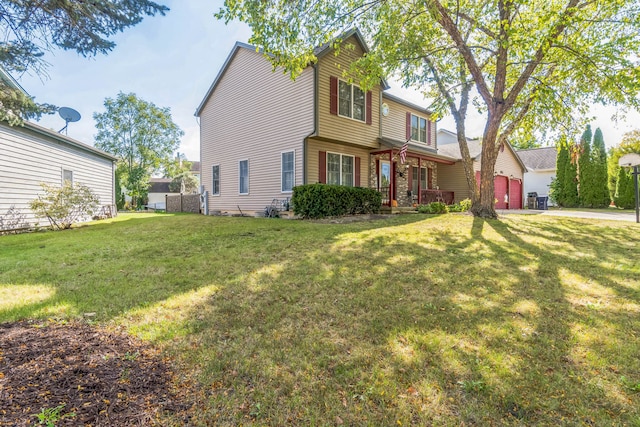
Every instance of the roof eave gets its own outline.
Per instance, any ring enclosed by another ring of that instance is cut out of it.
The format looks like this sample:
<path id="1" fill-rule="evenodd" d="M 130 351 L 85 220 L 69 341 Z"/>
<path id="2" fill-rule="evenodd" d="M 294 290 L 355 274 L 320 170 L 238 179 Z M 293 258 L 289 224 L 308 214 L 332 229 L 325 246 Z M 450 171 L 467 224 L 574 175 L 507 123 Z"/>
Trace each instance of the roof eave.
<path id="1" fill-rule="evenodd" d="M 53 131 L 29 122 L 24 122 L 23 124 L 24 128 L 28 129 L 34 132 L 71 146 L 95 154 L 112 161 L 117 161 L 118 157 L 97 148 L 88 145 Z"/>

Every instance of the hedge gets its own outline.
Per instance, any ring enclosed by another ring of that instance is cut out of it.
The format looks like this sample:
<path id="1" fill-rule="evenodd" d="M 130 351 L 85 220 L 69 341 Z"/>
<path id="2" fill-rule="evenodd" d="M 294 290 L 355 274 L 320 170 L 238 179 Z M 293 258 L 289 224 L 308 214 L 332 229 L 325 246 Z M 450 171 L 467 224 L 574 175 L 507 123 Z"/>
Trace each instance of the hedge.
<path id="1" fill-rule="evenodd" d="M 376 213 L 379 212 L 382 203 L 381 194 L 377 191 L 369 188 L 353 187 L 349 187 L 337 185 L 317 184 L 308 184 L 294 187 L 291 202 L 295 214 L 304 218 L 321 218 L 335 216 Z"/>

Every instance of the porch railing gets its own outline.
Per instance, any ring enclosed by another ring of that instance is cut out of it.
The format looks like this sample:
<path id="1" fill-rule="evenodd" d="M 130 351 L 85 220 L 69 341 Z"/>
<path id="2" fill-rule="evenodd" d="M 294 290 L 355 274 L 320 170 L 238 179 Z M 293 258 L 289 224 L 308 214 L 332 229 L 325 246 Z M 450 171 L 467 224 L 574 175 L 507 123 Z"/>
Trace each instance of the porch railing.
<path id="1" fill-rule="evenodd" d="M 382 199 L 382 203 L 383 207 L 385 205 L 389 206 L 390 204 L 390 187 L 388 186 L 386 187 L 381 187 L 379 191 L 381 193 Z"/>
<path id="2" fill-rule="evenodd" d="M 448 205 L 454 204 L 454 191 L 448 191 L 429 189 L 422 189 L 421 192 L 421 204 L 426 204 L 434 202 L 442 202 Z"/>

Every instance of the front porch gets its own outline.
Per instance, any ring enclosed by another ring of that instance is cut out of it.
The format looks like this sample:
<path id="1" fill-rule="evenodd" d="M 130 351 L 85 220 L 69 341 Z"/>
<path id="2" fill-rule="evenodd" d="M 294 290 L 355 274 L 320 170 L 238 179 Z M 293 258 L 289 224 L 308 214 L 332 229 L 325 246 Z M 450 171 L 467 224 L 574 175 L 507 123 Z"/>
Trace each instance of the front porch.
<path id="1" fill-rule="evenodd" d="M 383 206 L 389 208 L 392 212 L 400 208 L 407 208 L 412 211 L 416 206 L 436 202 L 442 202 L 449 205 L 454 203 L 455 197 L 453 190 L 442 189 L 442 183 L 438 183 L 438 164 L 449 165 L 455 163 L 447 158 L 442 158 L 435 153 L 429 155 L 408 151 L 405 159 L 401 159 L 399 147 L 386 150 L 370 152 L 370 179 L 369 186 L 378 190 L 382 195 Z"/>

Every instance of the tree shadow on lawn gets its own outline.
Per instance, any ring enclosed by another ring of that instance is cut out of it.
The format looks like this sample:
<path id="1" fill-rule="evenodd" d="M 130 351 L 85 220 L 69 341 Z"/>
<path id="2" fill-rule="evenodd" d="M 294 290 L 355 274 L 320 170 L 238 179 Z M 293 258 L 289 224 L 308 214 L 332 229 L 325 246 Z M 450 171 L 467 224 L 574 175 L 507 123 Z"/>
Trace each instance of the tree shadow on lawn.
<path id="1" fill-rule="evenodd" d="M 295 221 L 242 218 L 207 217 L 196 215 L 159 215 L 154 217 L 132 218 L 122 222 L 90 224 L 70 230 L 3 236 L 0 248 L 0 295 L 8 300 L 18 297 L 22 300 L 13 306 L 0 304 L 0 321 L 18 320 L 23 318 L 72 317 L 90 314 L 92 320 L 105 321 L 116 318 L 136 309 L 144 309 L 176 296 L 210 286 L 222 286 L 247 271 L 258 270 L 278 259 L 290 249 L 291 241 L 310 246 L 315 243 L 305 235 L 327 226 Z M 384 227 L 395 222 L 408 223 L 419 219 L 407 217 L 353 224 L 349 229 L 362 230 Z M 330 240 L 344 228 L 335 225 L 328 234 L 324 230 L 321 238 Z"/>
<path id="2" fill-rule="evenodd" d="M 191 334 L 173 348 L 186 360 L 201 369 L 201 382 L 207 385 L 211 400 L 201 416 L 226 426 L 242 422 L 268 423 L 372 425 L 411 424 L 421 425 L 496 424 L 626 424 L 638 419 L 638 396 L 625 388 L 624 377 L 639 381 L 640 367 L 634 353 L 639 338 L 632 334 L 640 325 L 634 314 L 636 292 L 601 279 L 622 274 L 601 264 L 615 261 L 615 255 L 602 250 L 586 234 L 578 240 L 589 261 L 547 247 L 554 232 L 567 229 L 580 233 L 581 223 L 562 222 L 562 229 L 544 222 L 535 224 L 548 234 L 539 244 L 531 243 L 529 234 L 512 221 L 489 221 L 467 218 L 456 219 L 459 228 L 440 228 L 433 217 L 412 225 L 397 224 L 383 230 L 367 229 L 332 235 L 333 243 L 322 242 L 283 263 L 277 271 L 253 271 L 193 307 L 188 321 Z M 579 276 L 598 285 L 603 293 L 611 288 L 606 304 L 588 306 L 596 296 L 572 282 L 571 275 Z M 636 284 L 639 279 L 637 271 L 630 273 Z"/>
<path id="3" fill-rule="evenodd" d="M 638 397 L 625 389 L 622 377 L 640 383 L 640 367 L 633 353 L 638 346 L 637 292 L 640 276 L 637 268 L 617 269 L 617 251 L 604 247 L 609 232 L 624 249 L 636 242 L 612 229 L 592 237 L 581 221 L 486 221 L 465 216 L 399 218 L 351 225 L 195 217 L 181 218 L 181 227 L 166 227 L 166 220 L 131 220 L 115 229 L 109 225 L 88 227 L 61 239 L 43 233 L 40 247 L 26 237 L 14 236 L 1 248 L 0 269 L 0 283 L 45 284 L 57 291 L 51 298 L 22 307 L 20 311 L 0 310 L 2 318 L 47 316 L 46 308 L 67 304 L 66 316 L 95 311 L 100 321 L 115 320 L 159 344 L 200 372 L 201 384 L 210 397 L 199 415 L 203 424 L 287 424 L 404 425 L 515 424 L 589 424 L 593 418 L 600 424 L 631 423 L 638 419 Z M 175 242 L 175 247 L 158 247 L 157 241 Z M 109 245 L 128 245 L 118 252 Z M 562 237 L 566 231 L 574 233 L 576 238 Z"/>

